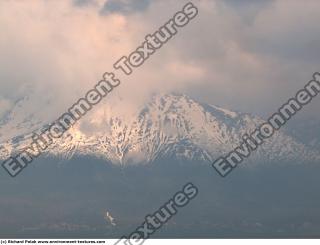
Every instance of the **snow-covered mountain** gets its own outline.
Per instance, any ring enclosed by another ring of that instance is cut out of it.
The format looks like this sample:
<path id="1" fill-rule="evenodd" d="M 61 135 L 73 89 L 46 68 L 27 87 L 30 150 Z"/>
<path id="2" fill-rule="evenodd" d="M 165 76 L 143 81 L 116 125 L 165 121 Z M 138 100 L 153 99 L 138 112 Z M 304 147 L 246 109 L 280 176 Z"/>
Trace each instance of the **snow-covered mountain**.
<path id="1" fill-rule="evenodd" d="M 160 158 L 173 157 L 178 159 L 205 162 L 213 160 L 230 151 L 239 145 L 241 136 L 252 131 L 263 122 L 261 118 L 244 113 L 235 112 L 211 105 L 202 104 L 184 95 L 168 94 L 154 96 L 137 114 L 128 121 L 118 116 L 109 116 L 100 122 L 99 131 L 89 131 L 78 125 L 74 126 L 60 139 L 55 142 L 45 154 L 68 159 L 76 154 L 93 156 L 105 159 L 115 164 L 142 163 L 146 164 Z M 14 106 L 0 121 L 0 157 L 4 158 L 28 145 L 31 141 L 32 132 L 37 132 L 52 119 L 45 116 L 47 113 L 44 108 L 41 114 L 36 116 L 32 113 L 27 115 L 25 107 L 31 107 L 32 100 L 28 97 L 18 100 Z M 278 161 L 293 161 L 312 162 L 320 160 L 319 152 L 299 142 L 283 131 L 276 132 L 273 137 L 260 147 L 258 151 L 253 154 L 249 161 L 252 162 L 273 160 Z M 85 128 L 96 128 L 97 125 L 89 125 Z M 14 134 L 19 136 L 13 137 Z"/>

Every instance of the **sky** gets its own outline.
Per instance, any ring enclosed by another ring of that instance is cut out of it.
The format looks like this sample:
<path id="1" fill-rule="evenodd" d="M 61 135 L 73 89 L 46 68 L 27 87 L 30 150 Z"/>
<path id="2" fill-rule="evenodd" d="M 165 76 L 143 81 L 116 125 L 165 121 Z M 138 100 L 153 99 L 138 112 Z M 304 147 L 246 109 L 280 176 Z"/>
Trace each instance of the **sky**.
<path id="1" fill-rule="evenodd" d="M 319 16 L 320 0 L 255 0 L 195 0 L 191 2 L 199 8 L 199 15 L 184 28 L 144 64 L 131 75 L 121 77 L 122 85 L 101 105 L 111 107 L 123 114 L 130 114 L 146 102 L 153 93 L 184 93 L 201 102 L 217 105 L 230 109 L 257 114 L 265 117 L 275 111 L 307 83 L 312 77 L 313 72 L 320 71 L 320 45 Z M 146 35 L 154 33 L 159 27 L 167 22 L 188 1 L 180 0 L 70 0 L 64 1 L 34 0 L 30 1 L 0 1 L 0 116 L 10 109 L 16 100 L 27 93 L 35 98 L 34 109 L 47 111 L 53 118 L 63 112 L 97 83 L 104 72 L 113 70 L 113 65 L 119 58 L 132 52 L 143 42 Z M 320 103 L 320 99 L 316 99 L 305 111 L 303 116 L 320 118 L 315 112 Z M 52 97 L 50 107 L 45 108 L 43 100 Z"/>

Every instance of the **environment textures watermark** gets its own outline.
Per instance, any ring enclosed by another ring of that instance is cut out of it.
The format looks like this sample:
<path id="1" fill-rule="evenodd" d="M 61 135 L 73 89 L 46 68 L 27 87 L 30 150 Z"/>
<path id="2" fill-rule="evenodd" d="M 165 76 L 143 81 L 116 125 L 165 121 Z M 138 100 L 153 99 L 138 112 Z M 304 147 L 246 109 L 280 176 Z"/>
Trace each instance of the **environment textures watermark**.
<path id="1" fill-rule="evenodd" d="M 95 86 L 74 104 L 45 130 L 39 135 L 35 133 L 32 137 L 32 143 L 21 151 L 14 157 L 10 157 L 3 162 L 2 165 L 7 172 L 13 177 L 15 177 L 35 159 L 39 157 L 48 147 L 54 143 L 54 140 L 61 138 L 72 126 L 100 102 L 105 97 L 120 85 L 120 81 L 116 76 L 114 72 L 107 72 L 103 74 L 102 79 Z M 172 19 L 171 19 L 157 30 L 154 34 L 148 34 L 145 38 L 145 42 L 128 56 L 124 56 L 115 63 L 113 67 L 126 75 L 132 74 L 133 68 L 136 68 L 140 66 L 153 54 L 169 40 L 178 33 L 179 28 L 186 26 L 191 20 L 197 16 L 198 12 L 197 7 L 190 2 L 185 5 L 182 10 L 176 13 Z"/>
<path id="2" fill-rule="evenodd" d="M 188 183 L 183 187 L 182 191 L 177 192 L 174 196 L 152 215 L 147 215 L 144 222 L 134 231 L 130 234 L 128 238 L 124 236 L 115 243 L 115 245 L 119 244 L 120 245 L 140 245 L 144 243 L 146 239 L 147 239 L 159 229 L 166 223 L 175 215 L 178 213 L 178 209 L 186 206 L 193 199 L 198 195 L 198 189 L 193 183 Z"/>
<path id="3" fill-rule="evenodd" d="M 252 152 L 258 149 L 258 147 L 264 143 L 264 141 L 271 137 L 278 130 L 289 121 L 292 117 L 306 105 L 310 103 L 320 92 L 320 73 L 315 73 L 312 80 L 302 89 L 297 92 L 294 98 L 290 98 L 286 103 L 281 106 L 279 110 L 270 117 L 266 122 L 261 125 L 252 133 L 250 135 L 246 134 L 242 137 L 242 144 L 229 153 L 226 157 L 221 157 L 216 160 L 212 165 L 221 176 L 224 177 L 226 176 L 235 168 L 246 158 L 250 157 Z"/>

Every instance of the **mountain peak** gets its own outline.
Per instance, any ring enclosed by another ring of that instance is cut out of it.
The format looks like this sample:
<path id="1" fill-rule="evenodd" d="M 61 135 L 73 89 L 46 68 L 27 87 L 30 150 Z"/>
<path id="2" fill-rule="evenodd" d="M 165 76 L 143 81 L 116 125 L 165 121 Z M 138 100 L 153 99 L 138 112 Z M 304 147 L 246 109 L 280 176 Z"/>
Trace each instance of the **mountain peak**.
<path id="1" fill-rule="evenodd" d="M 85 131 L 81 123 L 72 128 L 50 148 L 47 154 L 69 159 L 75 154 L 90 155 L 103 158 L 115 164 L 140 163 L 147 163 L 163 157 L 173 157 L 185 160 L 196 161 L 211 161 L 230 151 L 240 143 L 243 135 L 253 131 L 256 127 L 264 122 L 261 118 L 255 117 L 248 114 L 236 112 L 212 105 L 202 104 L 185 95 L 177 94 L 156 94 L 129 122 L 120 117 L 110 116 L 108 120 L 103 121 L 99 131 Z M 272 159 L 287 160 L 298 159 L 311 160 L 318 159 L 319 153 L 310 150 L 304 145 L 282 132 L 276 132 L 273 138 L 268 141 L 253 155 L 252 159 Z M 11 139 L 1 144 L 11 153 L 16 148 L 21 149 L 31 143 L 30 134 L 25 134 L 20 137 Z M 3 128 L 13 127 L 13 122 L 7 121 Z M 26 126 L 31 118 L 30 114 L 26 119 Z M 44 126 L 38 121 L 39 130 Z M 92 128 L 96 125 L 86 125 L 86 128 Z"/>

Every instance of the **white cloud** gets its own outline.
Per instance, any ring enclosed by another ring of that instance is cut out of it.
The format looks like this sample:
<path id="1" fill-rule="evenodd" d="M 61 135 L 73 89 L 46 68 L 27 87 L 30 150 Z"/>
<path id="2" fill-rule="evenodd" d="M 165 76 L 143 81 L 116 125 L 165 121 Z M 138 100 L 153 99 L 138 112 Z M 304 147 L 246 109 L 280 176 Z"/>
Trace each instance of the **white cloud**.
<path id="1" fill-rule="evenodd" d="M 12 105 L 10 101 L 4 98 L 1 98 L 0 96 L 0 118 L 10 109 Z"/>
<path id="2" fill-rule="evenodd" d="M 121 76 L 122 84 L 102 106 L 111 106 L 110 110 L 125 114 L 142 104 L 153 92 L 162 92 L 177 91 L 186 92 L 207 102 L 249 111 L 255 111 L 273 109 L 304 82 L 308 80 L 313 72 L 320 67 L 320 61 L 317 54 L 320 36 L 317 31 L 320 18 L 317 11 L 320 7 L 320 2 L 316 0 L 305 2 L 298 0 L 280 0 L 259 4 L 246 0 L 246 8 L 239 8 L 239 4 L 231 1 L 198 0 L 193 2 L 199 7 L 199 16 L 177 34 L 178 35 L 152 57 L 130 77 Z M 105 71 L 111 71 L 113 63 L 123 55 L 127 55 L 143 42 L 145 35 L 154 32 L 180 9 L 186 1 L 169 1 L 154 0 L 139 9 L 129 1 L 131 8 L 139 11 L 121 11 L 101 12 L 107 6 L 104 1 L 96 1 L 92 4 L 78 5 L 73 1 L 0 1 L 0 53 L 0 92 L 14 99 L 17 89 L 29 83 L 37 87 L 44 97 L 49 94 L 57 99 L 53 105 L 62 110 L 66 108 L 96 83 Z"/>

